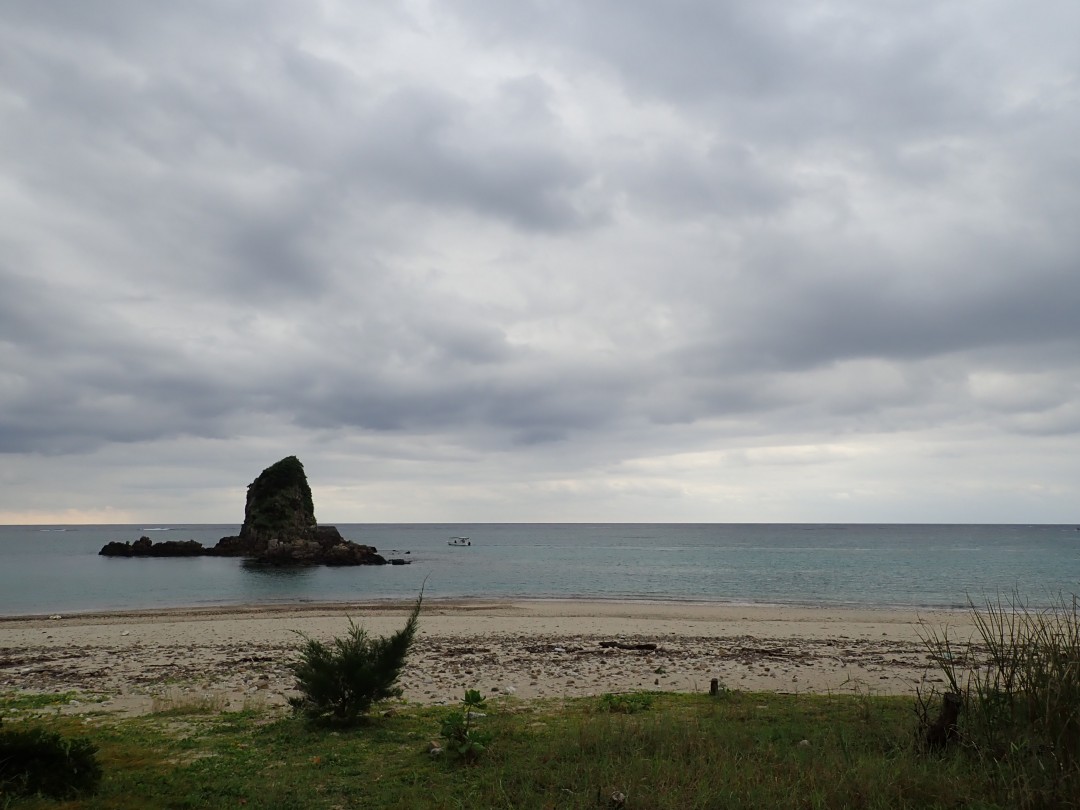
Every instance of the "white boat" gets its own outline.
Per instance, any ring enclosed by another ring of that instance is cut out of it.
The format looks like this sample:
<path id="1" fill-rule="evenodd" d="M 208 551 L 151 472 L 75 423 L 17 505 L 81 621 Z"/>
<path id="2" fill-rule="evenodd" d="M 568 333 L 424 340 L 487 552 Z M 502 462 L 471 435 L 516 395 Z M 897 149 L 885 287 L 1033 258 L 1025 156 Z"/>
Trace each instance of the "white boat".
<path id="1" fill-rule="evenodd" d="M 453 546 L 471 546 L 471 542 L 469 537 L 456 536 L 449 538 L 448 545 Z"/>

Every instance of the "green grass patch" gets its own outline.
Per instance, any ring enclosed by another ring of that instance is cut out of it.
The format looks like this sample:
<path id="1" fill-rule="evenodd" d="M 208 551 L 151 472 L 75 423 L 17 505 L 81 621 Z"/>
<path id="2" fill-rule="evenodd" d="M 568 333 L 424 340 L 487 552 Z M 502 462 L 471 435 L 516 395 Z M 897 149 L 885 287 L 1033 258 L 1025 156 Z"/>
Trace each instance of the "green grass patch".
<path id="1" fill-rule="evenodd" d="M 7 711 L 33 711 L 57 708 L 67 705 L 75 701 L 86 703 L 100 702 L 105 699 L 101 696 L 70 691 L 58 693 L 46 693 L 12 691 L 0 693 L 0 713 Z"/>
<path id="2" fill-rule="evenodd" d="M 655 700 L 655 693 L 647 692 L 633 692 L 631 693 L 606 693 L 600 696 L 597 701 L 597 709 L 602 712 L 630 714 L 651 709 Z"/>
<path id="3" fill-rule="evenodd" d="M 405 808 L 606 808 L 614 791 L 626 794 L 626 808 L 1003 808 L 984 773 L 963 756 L 926 756 L 916 744 L 916 718 L 911 699 L 857 696 L 797 696 L 733 693 L 721 701 L 706 695 L 652 694 L 648 711 L 599 711 L 597 698 L 552 702 L 491 701 L 475 724 L 491 741 L 474 761 L 428 753 L 452 707 L 399 706 L 389 717 L 374 716 L 356 728 L 330 730 L 264 711 L 80 720 L 60 716 L 41 719 L 53 730 L 91 737 L 105 775 L 97 795 L 64 804 L 63 808 L 323 808 L 354 807 Z M 8 802 L 11 808 L 53 808 L 61 806 L 42 798 Z"/>

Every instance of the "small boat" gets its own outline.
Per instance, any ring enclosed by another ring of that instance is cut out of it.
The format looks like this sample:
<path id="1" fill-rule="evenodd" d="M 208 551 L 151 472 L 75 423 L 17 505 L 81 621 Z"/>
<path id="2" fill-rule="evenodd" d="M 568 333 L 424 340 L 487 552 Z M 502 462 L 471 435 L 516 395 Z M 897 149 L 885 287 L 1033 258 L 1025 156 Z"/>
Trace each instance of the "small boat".
<path id="1" fill-rule="evenodd" d="M 448 545 L 453 546 L 471 546 L 471 542 L 469 537 L 456 536 L 449 538 Z"/>

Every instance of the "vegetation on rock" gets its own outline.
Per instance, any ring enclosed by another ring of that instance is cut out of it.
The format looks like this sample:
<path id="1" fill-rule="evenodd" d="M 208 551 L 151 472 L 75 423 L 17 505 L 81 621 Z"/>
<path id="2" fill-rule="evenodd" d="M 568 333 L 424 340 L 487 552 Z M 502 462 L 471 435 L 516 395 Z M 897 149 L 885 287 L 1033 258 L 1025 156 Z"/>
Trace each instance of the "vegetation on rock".
<path id="1" fill-rule="evenodd" d="M 266 468 L 248 487 L 244 524 L 241 530 L 241 537 L 253 536 L 263 540 L 275 537 L 283 540 L 293 537 L 305 537 L 311 533 L 316 525 L 312 495 L 303 466 L 296 456 L 289 456 Z"/>

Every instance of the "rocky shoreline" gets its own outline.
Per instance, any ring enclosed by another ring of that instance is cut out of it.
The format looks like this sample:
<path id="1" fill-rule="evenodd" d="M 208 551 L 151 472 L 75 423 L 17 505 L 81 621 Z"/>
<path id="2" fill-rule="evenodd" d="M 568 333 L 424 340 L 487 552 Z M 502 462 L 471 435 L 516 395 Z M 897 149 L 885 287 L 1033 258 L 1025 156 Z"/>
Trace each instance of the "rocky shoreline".
<path id="1" fill-rule="evenodd" d="M 194 540 L 152 542 L 149 537 L 144 536 L 133 542 L 113 541 L 105 544 L 99 552 L 100 556 L 117 557 L 183 557 L 206 556 L 243 557 L 274 565 L 315 564 L 346 566 L 351 565 L 369 565 L 402 564 L 406 562 L 389 560 L 380 555 L 375 547 L 355 543 L 344 539 L 334 526 L 319 526 L 314 529 L 314 539 L 301 542 L 268 542 L 266 547 L 259 551 L 251 551 L 238 536 L 223 537 L 215 546 L 209 548 Z"/>

